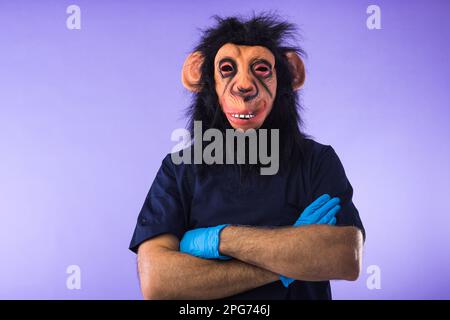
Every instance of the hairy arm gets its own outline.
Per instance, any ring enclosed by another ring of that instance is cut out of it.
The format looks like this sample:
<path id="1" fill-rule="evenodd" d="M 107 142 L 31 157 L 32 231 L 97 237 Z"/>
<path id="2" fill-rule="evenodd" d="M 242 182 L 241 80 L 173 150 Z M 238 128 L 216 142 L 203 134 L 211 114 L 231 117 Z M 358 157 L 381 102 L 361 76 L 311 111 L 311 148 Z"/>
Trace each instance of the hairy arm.
<path id="1" fill-rule="evenodd" d="M 360 271 L 362 250 L 362 235 L 359 229 L 352 227 L 337 227 L 325 225 L 309 225 L 311 226 L 272 228 L 262 228 L 243 226 L 229 226 L 222 230 L 219 249 L 222 254 L 230 256 L 242 261 L 259 267 L 297 280 L 314 281 L 321 281 L 334 279 L 357 280 Z"/>
<path id="2" fill-rule="evenodd" d="M 145 299 L 219 299 L 240 293 L 278 280 L 278 276 L 270 271 L 237 260 L 221 261 L 203 259 L 179 252 L 179 241 L 175 236 L 168 234 L 163 234 L 147 241 L 140 245 L 138 253 L 138 267 L 142 293 Z"/>

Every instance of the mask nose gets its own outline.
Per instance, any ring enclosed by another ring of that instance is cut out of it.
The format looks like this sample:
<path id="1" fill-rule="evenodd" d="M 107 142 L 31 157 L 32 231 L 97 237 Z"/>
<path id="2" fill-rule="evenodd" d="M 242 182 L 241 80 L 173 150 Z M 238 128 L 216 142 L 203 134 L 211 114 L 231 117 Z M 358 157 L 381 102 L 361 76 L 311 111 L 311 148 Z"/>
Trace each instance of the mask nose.
<path id="1" fill-rule="evenodd" d="M 235 83 L 235 84 L 232 89 L 232 92 L 234 95 L 242 97 L 244 101 L 248 101 L 254 98 L 258 95 L 258 89 L 257 87 L 252 80 L 247 77 L 243 78 L 239 80 Z"/>
<path id="2" fill-rule="evenodd" d="M 250 92 L 254 89 L 251 87 L 242 87 L 238 86 L 237 89 L 240 92 L 238 93 L 245 94 Z"/>

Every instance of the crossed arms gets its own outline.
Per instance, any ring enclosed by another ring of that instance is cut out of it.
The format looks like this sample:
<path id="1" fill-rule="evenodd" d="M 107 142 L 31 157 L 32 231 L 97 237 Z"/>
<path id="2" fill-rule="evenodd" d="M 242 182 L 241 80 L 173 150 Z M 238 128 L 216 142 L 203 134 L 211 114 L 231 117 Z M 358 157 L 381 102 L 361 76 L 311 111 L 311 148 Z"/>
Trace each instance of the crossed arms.
<path id="1" fill-rule="evenodd" d="M 263 228 L 243 226 L 229 226 L 223 229 L 220 236 L 220 252 L 235 259 L 224 261 L 203 259 L 179 251 L 179 240 L 172 234 L 163 234 L 153 238 L 140 245 L 138 253 L 138 266 L 142 293 L 145 299 L 219 299 L 240 293 L 279 280 L 279 274 L 298 280 L 315 281 L 338 279 L 353 281 L 357 279 L 360 271 L 363 241 L 361 231 L 354 227 L 339 227 L 328 225 L 307 225 L 298 227 Z"/>

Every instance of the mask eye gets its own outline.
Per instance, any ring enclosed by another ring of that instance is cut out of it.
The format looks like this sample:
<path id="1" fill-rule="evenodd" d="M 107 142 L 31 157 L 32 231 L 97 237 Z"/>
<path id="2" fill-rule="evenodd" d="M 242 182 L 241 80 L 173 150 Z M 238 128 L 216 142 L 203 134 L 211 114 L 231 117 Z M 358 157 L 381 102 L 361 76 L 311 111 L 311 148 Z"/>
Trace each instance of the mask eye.
<path id="1" fill-rule="evenodd" d="M 223 77 L 226 77 L 231 75 L 234 71 L 234 67 L 229 63 L 225 63 L 220 66 L 220 71 Z"/>
<path id="2" fill-rule="evenodd" d="M 271 73 L 271 71 L 267 65 L 263 64 L 256 64 L 253 68 L 253 69 L 256 74 L 257 75 L 262 77 L 266 77 L 270 75 Z"/>

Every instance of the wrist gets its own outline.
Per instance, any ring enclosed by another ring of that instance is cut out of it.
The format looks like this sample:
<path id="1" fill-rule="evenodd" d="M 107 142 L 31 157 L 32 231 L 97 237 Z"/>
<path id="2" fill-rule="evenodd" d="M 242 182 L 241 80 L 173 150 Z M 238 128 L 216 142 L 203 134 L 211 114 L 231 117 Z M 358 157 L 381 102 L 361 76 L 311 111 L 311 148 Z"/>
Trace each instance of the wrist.
<path id="1" fill-rule="evenodd" d="M 231 256 L 231 250 L 230 241 L 232 238 L 233 230 L 237 227 L 232 225 L 227 225 L 227 226 L 223 228 L 219 234 L 219 254 L 229 256 Z"/>
<path id="2" fill-rule="evenodd" d="M 226 255 L 220 250 L 221 236 L 223 230 L 229 226 L 231 226 L 228 224 L 224 224 L 216 227 L 217 232 L 214 236 L 218 238 L 215 240 L 217 244 L 216 248 L 217 252 L 215 254 L 216 258 L 224 260 L 228 260 L 232 258 Z"/>

